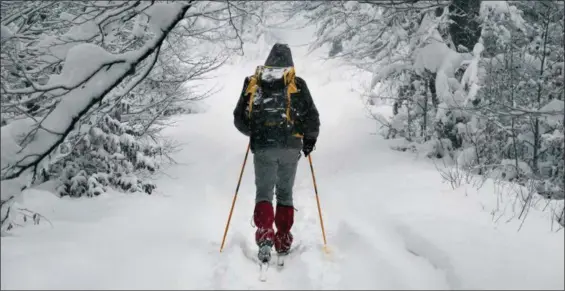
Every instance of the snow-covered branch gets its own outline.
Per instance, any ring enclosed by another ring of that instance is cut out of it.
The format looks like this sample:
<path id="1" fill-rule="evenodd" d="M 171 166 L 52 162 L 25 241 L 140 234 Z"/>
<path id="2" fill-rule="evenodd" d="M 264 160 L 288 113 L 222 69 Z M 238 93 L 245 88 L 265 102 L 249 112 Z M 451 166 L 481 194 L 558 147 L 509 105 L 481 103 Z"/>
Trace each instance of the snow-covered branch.
<path id="1" fill-rule="evenodd" d="M 80 119 L 92 106 L 100 101 L 129 75 L 135 67 L 157 50 L 165 39 L 167 35 L 184 16 L 190 5 L 172 4 L 156 4 L 158 13 L 152 15 L 156 26 L 153 31 L 160 31 L 139 50 L 117 55 L 110 54 L 100 47 L 92 44 L 81 44 L 71 48 L 66 58 L 60 78 L 68 78 L 82 85 L 78 88 L 69 88 L 69 92 L 63 95 L 61 101 L 50 114 L 46 116 L 42 123 L 42 128 L 37 130 L 32 141 L 14 154 L 11 165 L 1 173 L 3 180 L 16 178 L 27 169 L 35 167 L 57 147 L 64 140 Z M 52 134 L 56 132 L 61 134 Z"/>
<path id="2" fill-rule="evenodd" d="M 208 74 L 224 64 L 234 53 L 242 51 L 242 42 L 246 41 L 260 19 L 253 10 L 264 4 L 235 1 L 122 1 L 82 2 L 68 1 L 44 3 L 39 1 L 8 2 L 2 4 L 2 66 L 0 66 L 2 118 L 2 210 L 2 222 L 9 221 L 11 204 L 25 188 L 48 181 L 55 181 L 57 195 L 78 197 L 100 195 L 109 187 L 122 191 L 151 193 L 156 186 L 147 178 L 156 171 L 172 149 L 159 133 L 165 127 L 171 124 L 166 120 L 175 114 L 198 113 L 201 109 L 196 102 L 210 95 L 216 88 L 202 88 L 199 81 L 206 79 Z"/>

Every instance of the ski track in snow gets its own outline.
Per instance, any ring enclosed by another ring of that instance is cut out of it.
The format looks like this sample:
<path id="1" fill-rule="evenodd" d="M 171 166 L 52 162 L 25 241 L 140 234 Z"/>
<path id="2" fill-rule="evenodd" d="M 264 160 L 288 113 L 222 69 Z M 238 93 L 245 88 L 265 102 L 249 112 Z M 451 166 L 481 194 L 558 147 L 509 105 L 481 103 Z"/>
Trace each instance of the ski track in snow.
<path id="1" fill-rule="evenodd" d="M 256 255 L 251 222 L 255 192 L 252 156 L 248 160 L 224 250 L 218 251 L 248 140 L 234 128 L 232 113 L 245 76 L 254 72 L 257 61 L 223 68 L 219 79 L 224 90 L 205 101 L 211 106 L 207 113 L 176 117 L 176 126 L 166 130 L 166 134 L 183 143 L 182 150 L 174 155 L 179 164 L 168 167 L 157 181 L 158 185 L 155 195 L 109 193 L 92 199 L 58 199 L 42 191 L 31 191 L 26 194 L 25 206 L 40 212 L 54 223 L 53 228 L 46 224 L 16 229 L 11 236 L 2 238 L 1 289 L 313 289 L 475 289 L 505 288 L 563 289 L 563 235 L 547 232 L 547 221 L 532 214 L 522 232 L 516 232 L 515 223 L 495 225 L 474 197 L 449 189 L 431 162 L 418 160 L 409 154 L 392 151 L 384 140 L 372 134 L 375 122 L 367 119 L 362 105 L 347 79 L 338 80 L 344 73 L 315 61 L 313 56 L 302 56 L 300 49 L 293 49 L 297 72 L 308 84 L 321 115 L 321 134 L 313 156 L 330 253 L 323 253 L 320 225 L 309 167 L 306 159 L 301 159 L 295 185 L 295 241 L 306 247 L 301 253 L 288 258 L 280 272 L 274 264 L 269 268 L 267 282 L 259 282 L 259 266 L 249 258 Z"/>

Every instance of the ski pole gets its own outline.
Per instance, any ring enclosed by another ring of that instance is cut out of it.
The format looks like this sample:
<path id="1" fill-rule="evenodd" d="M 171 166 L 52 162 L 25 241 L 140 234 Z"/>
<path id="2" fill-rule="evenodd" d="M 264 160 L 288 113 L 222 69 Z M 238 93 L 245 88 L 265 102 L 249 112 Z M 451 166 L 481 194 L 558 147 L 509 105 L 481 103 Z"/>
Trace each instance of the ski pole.
<path id="1" fill-rule="evenodd" d="M 327 253 L 327 244 L 324 226 L 321 209 L 320 203 L 315 175 L 312 161 L 311 154 L 308 156 L 313 182 L 317 204 L 317 206 L 319 214 L 320 222 L 323 238 L 324 245 L 324 249 Z"/>
<path id="2" fill-rule="evenodd" d="M 246 152 L 245 156 L 241 170 L 238 181 L 234 196 L 233 198 L 231 207 L 223 236 L 220 252 L 223 250 L 226 237 L 230 223 L 232 216 L 237 197 L 245 167 L 248 156 L 250 149 L 250 144 L 249 142 Z"/>

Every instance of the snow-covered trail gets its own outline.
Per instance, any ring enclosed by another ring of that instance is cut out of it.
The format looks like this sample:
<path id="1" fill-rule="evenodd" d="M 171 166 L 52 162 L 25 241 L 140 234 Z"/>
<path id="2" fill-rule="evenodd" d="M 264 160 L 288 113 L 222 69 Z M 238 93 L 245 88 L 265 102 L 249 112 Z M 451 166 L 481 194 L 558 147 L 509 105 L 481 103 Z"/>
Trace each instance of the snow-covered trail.
<path id="1" fill-rule="evenodd" d="M 387 142 L 372 133 L 376 124 L 367 118 L 346 72 L 303 55 L 303 48 L 294 50 L 297 73 L 307 81 L 321 115 L 322 127 L 317 149 L 313 154 L 330 254 L 322 253 L 322 239 L 312 182 L 306 158 L 301 160 L 295 186 L 295 241 L 306 247 L 305 251 L 289 259 L 284 270 L 270 269 L 267 282 L 258 282 L 258 267 L 245 256 L 256 254 L 251 223 L 255 191 L 252 159 L 250 155 L 238 197 L 224 252 L 219 253 L 222 236 L 248 140 L 234 128 L 232 113 L 245 76 L 252 73 L 258 63 L 250 62 L 223 68 L 217 81 L 224 88 L 207 101 L 209 112 L 176 118 L 176 126 L 166 130 L 167 134 L 183 144 L 180 151 L 173 156 L 180 163 L 167 168 L 159 179 L 157 193 L 151 196 L 110 193 L 93 199 L 73 200 L 55 198 L 42 191 L 29 191 L 24 206 L 38 211 L 50 219 L 54 227 L 45 224 L 16 229 L 13 236 L 2 238 L 1 289 L 388 289 L 563 289 L 563 233 L 550 233 L 544 216 L 532 213 L 519 233 L 515 222 L 495 224 L 489 214 L 490 200 L 472 192 L 469 196 L 442 183 L 440 175 L 430 161 L 390 150 Z"/>

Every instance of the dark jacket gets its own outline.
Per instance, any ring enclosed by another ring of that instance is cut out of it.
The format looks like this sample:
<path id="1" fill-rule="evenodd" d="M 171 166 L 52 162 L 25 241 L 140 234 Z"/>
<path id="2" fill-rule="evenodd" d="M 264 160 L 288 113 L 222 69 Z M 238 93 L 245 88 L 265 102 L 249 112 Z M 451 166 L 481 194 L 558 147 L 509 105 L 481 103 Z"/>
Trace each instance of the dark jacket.
<path id="1" fill-rule="evenodd" d="M 269 148 L 302 148 L 302 138 L 288 133 L 282 133 L 276 139 L 267 138 L 264 134 L 252 133 L 251 124 L 246 112 L 250 96 L 245 94 L 250 77 L 246 77 L 244 81 L 243 88 L 240 94 L 239 100 L 233 113 L 235 127 L 242 133 L 250 137 L 251 147 L 252 150 Z M 291 94 L 291 101 L 292 117 L 294 121 L 294 133 L 301 135 L 305 138 L 317 139 L 320 125 L 319 114 L 305 81 L 299 77 L 295 77 L 295 83 L 299 92 Z M 292 57 L 288 46 L 279 44 L 275 44 L 265 64 L 267 66 L 275 66 L 280 67 L 293 66 Z"/>

